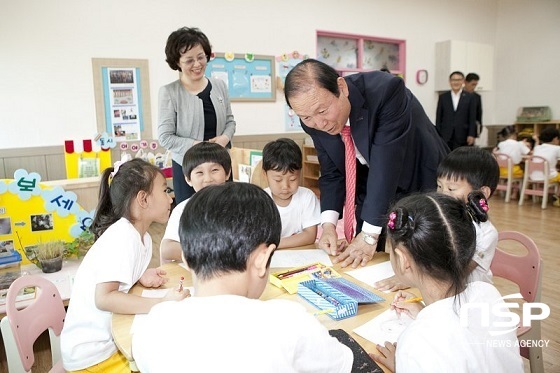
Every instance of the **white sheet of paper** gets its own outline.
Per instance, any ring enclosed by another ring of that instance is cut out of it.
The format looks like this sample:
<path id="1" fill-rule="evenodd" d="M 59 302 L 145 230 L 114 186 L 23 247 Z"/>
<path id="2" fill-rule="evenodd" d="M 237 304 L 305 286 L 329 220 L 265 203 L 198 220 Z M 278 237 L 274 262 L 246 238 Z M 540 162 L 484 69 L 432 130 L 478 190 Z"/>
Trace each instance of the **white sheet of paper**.
<path id="1" fill-rule="evenodd" d="M 324 251 L 320 249 L 307 249 L 303 250 L 278 250 L 273 253 L 270 268 L 277 268 L 298 267 L 319 262 L 327 266 L 333 266 L 332 262 L 328 254 Z"/>
<path id="2" fill-rule="evenodd" d="M 354 330 L 354 332 L 373 343 L 382 345 L 386 341 L 392 342 L 395 343 L 400 335 L 413 320 L 407 315 L 401 314 L 400 319 L 394 310 L 389 309 L 378 316 Z"/>
<path id="3" fill-rule="evenodd" d="M 146 289 L 142 291 L 142 296 L 148 298 L 163 298 L 167 293 L 171 289 Z M 145 323 L 147 318 L 147 314 L 137 314 L 134 318 L 132 325 L 131 324 L 130 334 L 134 334 L 134 333 L 137 328 L 141 328 L 143 323 Z M 194 295 L 194 287 L 185 287 L 190 291 L 191 295 Z"/>
<path id="4" fill-rule="evenodd" d="M 345 273 L 375 288 L 374 286 L 375 282 L 385 279 L 394 275 L 395 274 L 392 268 L 390 261 L 386 261 L 386 262 L 349 271 Z M 391 291 L 385 291 L 385 293 L 389 293 Z"/>

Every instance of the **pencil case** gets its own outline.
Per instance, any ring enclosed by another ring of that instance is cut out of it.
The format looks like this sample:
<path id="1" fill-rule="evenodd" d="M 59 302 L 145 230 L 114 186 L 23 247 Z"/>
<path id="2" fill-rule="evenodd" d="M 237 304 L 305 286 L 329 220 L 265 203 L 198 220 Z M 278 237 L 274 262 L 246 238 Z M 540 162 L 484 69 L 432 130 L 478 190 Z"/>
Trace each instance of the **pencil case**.
<path id="1" fill-rule="evenodd" d="M 339 320 L 354 316 L 357 314 L 358 302 L 323 281 L 317 280 L 311 280 L 307 281 L 299 282 L 297 291 L 299 295 L 312 304 L 320 310 L 325 312 L 328 316 L 335 320 Z"/>

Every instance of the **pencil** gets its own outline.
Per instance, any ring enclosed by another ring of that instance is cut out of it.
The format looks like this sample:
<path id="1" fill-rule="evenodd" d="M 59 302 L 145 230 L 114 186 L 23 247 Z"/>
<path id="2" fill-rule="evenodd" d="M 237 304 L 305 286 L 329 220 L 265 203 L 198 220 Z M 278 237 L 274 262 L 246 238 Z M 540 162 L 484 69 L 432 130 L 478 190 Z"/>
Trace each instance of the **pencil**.
<path id="1" fill-rule="evenodd" d="M 320 311 L 318 311 L 313 314 L 314 316 L 318 316 L 324 314 L 330 313 L 335 311 L 335 309 L 331 309 L 333 308 L 329 309 L 325 309 Z"/>
<path id="2" fill-rule="evenodd" d="M 402 301 L 405 303 L 413 303 L 422 302 L 423 300 L 423 298 L 421 297 L 416 297 L 414 298 L 409 299 Z"/>
<path id="3" fill-rule="evenodd" d="M 179 292 L 182 292 L 183 290 L 183 284 L 184 278 L 185 277 L 181 276 L 179 282 L 180 287 L 179 288 Z"/>

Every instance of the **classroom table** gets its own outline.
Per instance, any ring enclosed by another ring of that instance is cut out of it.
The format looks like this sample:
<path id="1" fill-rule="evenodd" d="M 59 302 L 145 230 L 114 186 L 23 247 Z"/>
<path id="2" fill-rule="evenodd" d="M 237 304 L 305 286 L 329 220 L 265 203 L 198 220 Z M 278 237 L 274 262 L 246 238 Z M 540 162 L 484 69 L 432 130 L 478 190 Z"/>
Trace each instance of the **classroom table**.
<path id="1" fill-rule="evenodd" d="M 388 293 L 380 292 L 352 277 L 344 273 L 354 268 L 341 268 L 339 264 L 334 264 L 333 268 L 345 278 L 358 284 L 384 298 L 385 302 L 358 305 L 358 315 L 338 321 L 332 319 L 326 314 L 317 316 L 318 320 L 328 329 L 342 329 L 349 333 L 367 352 L 376 352 L 375 344 L 354 333 L 353 329 L 365 323 L 388 309 L 394 297 L 394 293 Z M 138 371 L 134 362 L 131 348 L 132 337 L 131 328 L 135 315 L 113 314 L 112 319 L 112 334 L 117 347 L 129 361 L 133 371 Z M 277 299 L 287 299 L 298 302 L 311 312 L 318 311 L 315 307 L 297 294 L 290 294 L 286 291 L 275 286 L 269 282 L 266 287 L 260 299 L 264 300 Z M 169 282 L 165 284 L 163 288 L 177 288 L 181 275 L 185 278 L 183 284 L 187 287 L 192 286 L 191 273 L 176 263 L 165 263 L 161 268 L 166 271 Z M 367 266 L 381 263 L 389 259 L 389 254 L 382 252 L 377 252 Z M 144 288 L 138 283 L 129 290 L 131 294 L 141 295 Z M 280 272 L 283 268 L 272 268 L 271 272 Z"/>
<path id="2" fill-rule="evenodd" d="M 22 275 L 38 275 L 49 280 L 57 287 L 65 306 L 67 306 L 69 302 L 74 278 L 83 258 L 78 259 L 74 258 L 70 259 L 64 259 L 61 271 L 50 273 L 43 273 L 41 269 L 34 264 L 29 264 L 21 265 L 19 269 Z M 16 308 L 21 309 L 26 307 L 35 300 L 32 299 L 28 300 L 16 301 Z M 5 304 L 0 304 L 0 318 L 5 317 L 6 308 Z M 7 268 L 11 270 L 15 269 Z"/>

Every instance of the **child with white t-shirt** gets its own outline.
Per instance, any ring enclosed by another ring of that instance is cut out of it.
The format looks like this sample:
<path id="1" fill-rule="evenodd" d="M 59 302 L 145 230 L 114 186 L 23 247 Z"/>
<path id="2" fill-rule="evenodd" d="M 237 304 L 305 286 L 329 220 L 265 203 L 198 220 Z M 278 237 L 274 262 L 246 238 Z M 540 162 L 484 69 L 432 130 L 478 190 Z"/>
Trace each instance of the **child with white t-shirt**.
<path id="1" fill-rule="evenodd" d="M 273 199 L 280 213 L 282 224 L 281 240 L 278 248 L 294 248 L 315 243 L 317 234 L 317 227 L 320 222 L 320 204 L 315 194 L 310 189 L 300 186 L 300 180 L 302 165 L 302 153 L 300 148 L 293 140 L 286 138 L 281 138 L 266 144 L 263 150 L 262 168 L 269 186 L 265 190 Z"/>
<path id="2" fill-rule="evenodd" d="M 560 134 L 557 128 L 548 127 L 542 130 L 539 136 L 540 144 L 534 147 L 533 155 L 542 157 L 547 160 L 549 168 L 549 180 L 552 182 L 556 182 L 560 181 L 560 175 L 557 170 L 556 167 L 557 162 L 560 157 Z M 531 174 L 531 179 L 538 180 L 543 180 L 544 178 L 542 171 L 533 171 Z"/>
<path id="3" fill-rule="evenodd" d="M 118 351 L 111 334 L 111 313 L 133 314 L 146 313 L 156 304 L 164 301 L 185 299 L 189 294 L 188 290 L 170 291 L 163 299 L 147 298 L 127 293 L 137 281 L 146 287 L 158 287 L 167 282 L 164 271 L 157 268 L 147 268 L 152 255 L 152 239 L 147 230 L 153 222 L 164 223 L 168 220 L 172 201 L 165 178 L 160 169 L 141 159 L 134 159 L 127 162 L 119 162 L 104 171 L 101 179 L 100 198 L 90 230 L 97 239 L 84 258 L 75 276 L 71 297 L 61 337 L 61 351 L 64 368 L 69 372 L 121 372 L 130 371 L 128 360 Z"/>
<path id="4" fill-rule="evenodd" d="M 454 150 L 443 159 L 437 170 L 437 191 L 454 197 L 467 205 L 484 206 L 488 212 L 488 201 L 495 191 L 499 180 L 499 168 L 496 158 L 489 152 L 479 147 L 465 146 Z M 498 242 L 498 231 L 488 219 L 483 220 L 473 219 L 476 232 L 476 250 L 468 268 L 470 273 L 469 282 L 478 281 L 492 282 L 492 274 L 490 267 Z M 375 287 L 380 290 L 397 290 L 406 288 L 403 284 L 399 283 L 396 276 L 375 283 Z"/>
<path id="5" fill-rule="evenodd" d="M 398 367 L 398 372 L 523 372 L 523 364 L 519 351 L 515 329 L 503 326 L 510 318 L 497 313 L 483 314 L 480 305 L 494 309 L 506 307 L 501 295 L 493 285 L 482 281 L 469 282 L 470 266 L 475 250 L 475 242 L 478 238 L 472 223 L 472 217 L 484 221 L 486 213 L 484 205 L 466 205 L 456 198 L 440 193 L 430 193 L 405 197 L 391 207 L 387 225 L 391 264 L 400 282 L 407 286 L 416 288 L 421 292 L 422 302 L 415 300 L 417 295 L 403 291 L 398 291 L 391 306 L 398 314 L 405 313 L 415 319 L 402 333 L 395 344 L 388 342 L 377 346 L 377 352 L 370 356 L 393 371 Z"/>
<path id="6" fill-rule="evenodd" d="M 197 192 L 208 185 L 213 185 L 225 183 L 229 178 L 231 170 L 231 158 L 227 150 L 219 144 L 211 142 L 200 142 L 189 149 L 184 155 L 182 167 L 186 182 Z M 160 256 L 162 264 L 171 261 L 181 262 L 181 248 L 178 230 L 180 217 L 189 199 L 187 199 L 176 206 L 173 210 L 169 219 L 160 247 Z"/>
<path id="7" fill-rule="evenodd" d="M 498 134 L 503 140 L 499 142 L 493 152 L 496 153 L 502 153 L 507 155 L 511 158 L 513 166 L 512 171 L 513 177 L 518 178 L 523 178 L 523 170 L 520 165 L 523 156 L 529 154 L 531 150 L 530 145 L 527 139 L 524 139 L 520 141 L 517 140 L 517 134 L 515 126 L 505 126 Z M 500 177 L 508 177 L 508 172 L 507 168 L 500 168 Z"/>
<path id="8" fill-rule="evenodd" d="M 264 301 L 259 299 L 268 283 L 270 259 L 280 240 L 281 223 L 278 211 L 270 197 L 258 186 L 247 183 L 226 183 L 207 187 L 192 196 L 180 219 L 179 235 L 185 262 L 192 274 L 195 295 L 180 302 L 165 302 L 153 308 L 142 325 L 133 335 L 132 350 L 138 368 L 142 373 L 193 372 L 341 372 L 351 372 L 354 359 L 352 351 L 330 335 L 327 329 L 301 304 L 283 299 Z"/>

